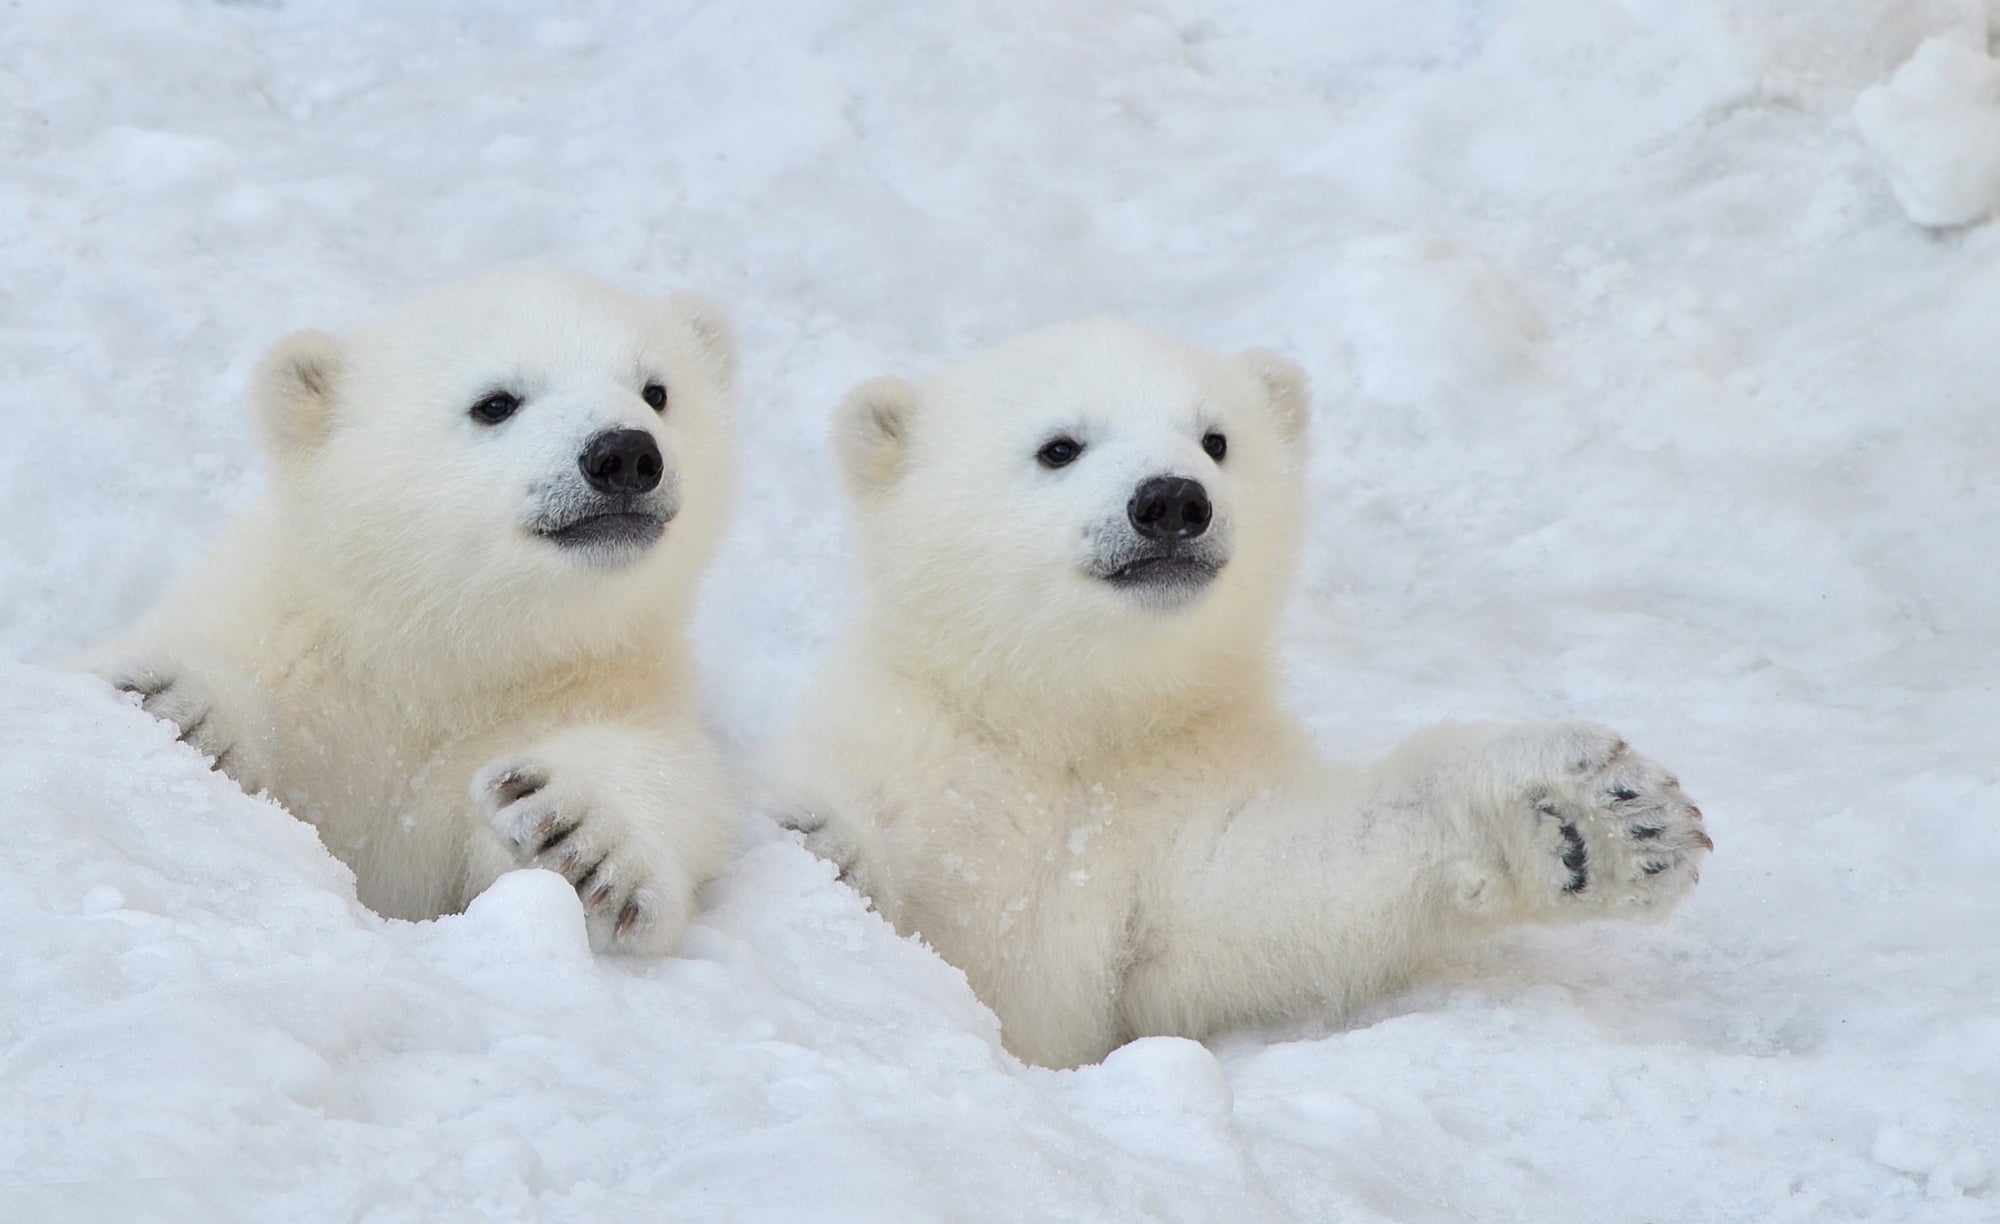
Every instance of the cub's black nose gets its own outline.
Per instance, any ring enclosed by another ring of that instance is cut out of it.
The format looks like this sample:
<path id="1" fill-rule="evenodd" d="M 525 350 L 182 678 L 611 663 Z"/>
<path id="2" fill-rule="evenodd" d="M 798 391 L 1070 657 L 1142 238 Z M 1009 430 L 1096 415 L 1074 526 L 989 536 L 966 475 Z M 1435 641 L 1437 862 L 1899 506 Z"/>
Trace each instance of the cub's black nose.
<path id="1" fill-rule="evenodd" d="M 637 494 L 651 491 L 661 483 L 664 469 L 662 455 L 652 435 L 646 431 L 634 429 L 619 429 L 598 434 L 590 440 L 579 458 L 579 467 L 590 484 L 601 492 L 617 494 Z"/>
<path id="2" fill-rule="evenodd" d="M 1212 507 L 1201 484 L 1195 480 L 1179 477 L 1155 477 L 1140 483 L 1128 505 L 1128 517 L 1139 534 L 1149 539 L 1162 540 L 1191 539 L 1203 535 L 1212 520 Z"/>

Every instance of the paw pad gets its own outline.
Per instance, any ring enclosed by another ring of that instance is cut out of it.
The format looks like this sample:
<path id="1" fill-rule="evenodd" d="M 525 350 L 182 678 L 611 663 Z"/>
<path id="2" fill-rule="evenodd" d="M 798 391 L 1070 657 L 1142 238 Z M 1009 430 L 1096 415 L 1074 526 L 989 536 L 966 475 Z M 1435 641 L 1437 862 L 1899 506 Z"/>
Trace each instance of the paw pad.
<path id="1" fill-rule="evenodd" d="M 1564 893 L 1579 893 L 1587 886 L 1588 880 L 1587 868 L 1588 854 L 1583 838 L 1574 824 L 1563 822 L 1559 828 L 1565 844 L 1562 856 L 1563 865 L 1571 874 L 1563 889 Z"/>
<path id="2" fill-rule="evenodd" d="M 1701 813 L 1681 790 L 1673 774 L 1609 734 L 1601 734 L 1594 744 L 1570 745 L 1574 755 L 1561 758 L 1566 764 L 1588 753 L 1584 776 L 1561 780 L 1545 777 L 1528 783 L 1521 793 L 1542 825 L 1534 842 L 1544 864 L 1535 874 L 1541 897 L 1578 912 L 1663 911 L 1686 893 L 1698 877 L 1699 857 L 1714 846 L 1701 824 Z"/>

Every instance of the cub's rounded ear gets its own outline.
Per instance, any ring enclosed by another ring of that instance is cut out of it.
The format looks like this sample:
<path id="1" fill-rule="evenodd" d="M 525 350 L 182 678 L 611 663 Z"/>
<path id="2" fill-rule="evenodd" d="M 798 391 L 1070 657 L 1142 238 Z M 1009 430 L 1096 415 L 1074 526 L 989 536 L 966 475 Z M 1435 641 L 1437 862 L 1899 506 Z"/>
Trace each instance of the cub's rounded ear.
<path id="1" fill-rule="evenodd" d="M 1273 412 L 1288 440 L 1297 440 L 1303 436 L 1309 423 L 1310 392 L 1309 377 L 1297 363 L 1274 351 L 1258 348 L 1245 351 L 1238 357 L 1264 388 Z"/>
<path id="2" fill-rule="evenodd" d="M 922 396 L 917 386 L 900 378 L 886 377 L 865 382 L 848 392 L 836 412 L 832 433 L 835 452 L 849 492 L 863 499 L 886 490 L 901 475 L 910 440 L 910 430 Z"/>
<path id="3" fill-rule="evenodd" d="M 346 358 L 341 341 L 319 330 L 295 332 L 276 343 L 261 360 L 253 373 L 250 388 L 251 405 L 266 453 L 280 462 L 297 462 L 310 456 L 322 445 L 331 431 L 334 399 Z"/>
<path id="4" fill-rule="evenodd" d="M 669 313 L 688 326 L 711 373 L 725 390 L 734 390 L 738 369 L 738 346 L 736 329 L 726 309 L 719 303 L 698 292 L 680 291 L 671 295 L 665 303 Z"/>

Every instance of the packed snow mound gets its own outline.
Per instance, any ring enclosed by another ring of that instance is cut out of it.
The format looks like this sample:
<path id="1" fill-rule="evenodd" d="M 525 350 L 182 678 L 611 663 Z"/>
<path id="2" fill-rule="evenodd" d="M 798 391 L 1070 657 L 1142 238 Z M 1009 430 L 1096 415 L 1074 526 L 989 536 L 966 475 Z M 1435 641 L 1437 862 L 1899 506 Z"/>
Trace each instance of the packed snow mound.
<path id="1" fill-rule="evenodd" d="M 952 968 L 890 930 L 800 848 L 768 836 L 714 893 L 679 959 L 592 957 L 574 889 L 546 871 L 507 874 L 460 915 L 420 924 L 380 919 L 356 903 L 352 878 L 302 822 L 237 789 L 158 723 L 94 679 L 0 662 L 0 742 L 40 747 L 0 759 L 0 791 L 11 798 L 0 870 L 0 948 L 6 948 L 9 993 L 0 1017 L 0 1201 L 35 1218 L 199 1218 L 176 1207 L 227 1204 L 226 1218 L 578 1218 L 597 1210 L 634 1218 L 718 1218 L 747 1203 L 891 1203 L 1008 1202 L 1058 1216 L 1073 1183 L 1126 1141 L 1162 1150 L 1187 1107 L 1179 1098 L 1132 1102 L 1123 1062 L 1072 1107 L 1036 1088 L 1000 1049 L 997 1025 Z M 1241 1185 L 1210 1196 L 1173 1175 L 1190 1219 L 1243 1205 Z M 1115 1157 L 1126 1185 L 1157 1184 L 1137 1157 Z M 1215 1093 L 1214 1057 L 1192 1046 L 1210 1068 L 1199 1092 Z M 355 1171 L 327 1182 L 304 1172 L 317 1167 Z M 1046 1133 L 1018 1129 L 1026 1106 Z"/>
<path id="2" fill-rule="evenodd" d="M 1928 227 L 1953 227 L 1980 221 L 2000 205 L 2000 64 L 1981 51 L 1947 38 L 1931 38 L 1884 84 L 1868 89 L 1857 101 L 1854 114 L 1864 140 L 1882 162 L 1896 198 L 1912 221 Z"/>

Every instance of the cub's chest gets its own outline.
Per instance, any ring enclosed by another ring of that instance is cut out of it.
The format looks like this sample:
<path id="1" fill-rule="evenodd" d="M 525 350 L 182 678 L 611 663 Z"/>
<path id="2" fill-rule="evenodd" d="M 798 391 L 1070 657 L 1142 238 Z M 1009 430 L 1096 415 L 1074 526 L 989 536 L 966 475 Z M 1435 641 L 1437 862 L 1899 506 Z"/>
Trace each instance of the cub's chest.
<path id="1" fill-rule="evenodd" d="M 883 820 L 911 900 L 930 913 L 931 925 L 983 928 L 989 936 L 1018 938 L 1058 913 L 1124 909 L 1161 821 L 1160 798 L 1151 788 L 1065 776 L 1056 778 L 1025 776 L 1020 770 L 965 771 L 924 788 L 909 788 L 893 800 Z"/>

